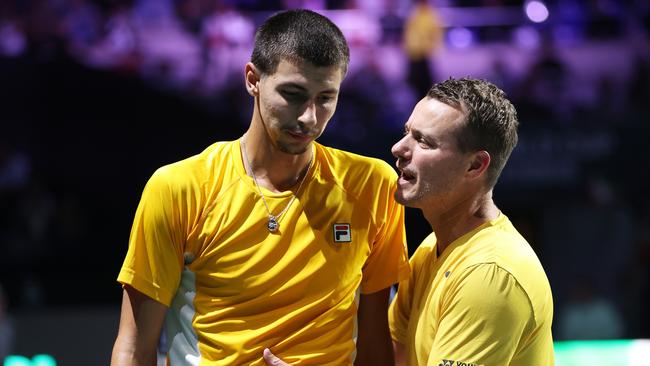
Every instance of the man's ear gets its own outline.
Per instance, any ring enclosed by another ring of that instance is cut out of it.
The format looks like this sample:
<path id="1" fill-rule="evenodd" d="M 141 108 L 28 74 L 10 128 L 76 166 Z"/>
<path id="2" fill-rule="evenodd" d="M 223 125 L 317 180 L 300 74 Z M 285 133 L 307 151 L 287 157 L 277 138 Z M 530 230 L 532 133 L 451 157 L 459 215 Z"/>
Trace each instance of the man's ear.
<path id="1" fill-rule="evenodd" d="M 260 74 L 255 66 L 249 61 L 245 66 L 245 80 L 246 88 L 248 92 L 251 96 L 255 97 L 259 96 L 259 88 Z"/>
<path id="2" fill-rule="evenodd" d="M 491 162 L 491 158 L 489 152 L 482 150 L 474 153 L 473 154 L 470 161 L 469 167 L 466 173 L 469 178 L 475 179 L 483 176 L 486 172 Z"/>

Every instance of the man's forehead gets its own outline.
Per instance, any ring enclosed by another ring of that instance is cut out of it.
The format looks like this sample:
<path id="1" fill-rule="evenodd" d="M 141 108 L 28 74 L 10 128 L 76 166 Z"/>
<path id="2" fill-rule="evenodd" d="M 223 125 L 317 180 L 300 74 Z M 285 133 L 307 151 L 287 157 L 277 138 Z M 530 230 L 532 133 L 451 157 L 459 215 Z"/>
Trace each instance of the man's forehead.
<path id="1" fill-rule="evenodd" d="M 311 85 L 318 85 L 324 88 L 334 91 L 338 91 L 341 82 L 343 77 L 341 69 L 335 66 L 331 67 L 319 67 L 305 61 L 301 62 L 295 62 L 286 60 L 282 60 L 278 65 L 275 73 L 267 76 L 280 84 L 305 88 Z"/>
<path id="2" fill-rule="evenodd" d="M 454 129 L 460 126 L 465 117 L 463 112 L 444 103 L 432 98 L 425 97 L 417 104 L 411 117 L 407 122 L 406 128 L 417 130 L 424 133 L 426 131 L 442 129 Z"/>

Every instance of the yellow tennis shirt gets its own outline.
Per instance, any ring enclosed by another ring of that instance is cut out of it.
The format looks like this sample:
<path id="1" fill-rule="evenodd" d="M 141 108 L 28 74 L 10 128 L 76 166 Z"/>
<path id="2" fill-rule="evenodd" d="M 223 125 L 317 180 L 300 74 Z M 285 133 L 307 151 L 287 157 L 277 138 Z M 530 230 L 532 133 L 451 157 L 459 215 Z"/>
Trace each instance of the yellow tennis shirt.
<path id="1" fill-rule="evenodd" d="M 404 209 L 393 200 L 397 173 L 385 162 L 314 144 L 314 160 L 297 197 L 279 220 L 279 230 L 273 234 L 267 229 L 268 213 L 252 178 L 246 175 L 238 141 L 216 143 L 198 155 L 158 169 L 147 183 L 135 216 L 126 257 L 118 277 L 119 281 L 170 307 L 165 324 L 169 363 L 173 365 L 264 365 L 261 352 L 267 347 L 284 360 L 295 365 L 350 365 L 355 354 L 357 300 L 359 293 L 373 293 L 407 277 L 409 270 L 405 244 Z M 293 191 L 275 193 L 261 188 L 271 211 L 276 215 L 284 209 L 293 196 Z"/>
<path id="2" fill-rule="evenodd" d="M 498 218 L 482 225 L 456 240 L 446 248 L 440 257 L 436 256 L 435 234 L 431 234 L 418 248 L 411 259 L 411 274 L 407 281 L 400 282 L 398 292 L 390 308 L 389 321 L 393 339 L 407 347 L 407 365 L 450 366 L 462 365 L 471 366 L 527 366 L 554 365 L 551 329 L 553 310 L 551 289 L 544 271 L 535 253 L 523 237 L 519 234 L 505 215 L 501 214 Z"/>

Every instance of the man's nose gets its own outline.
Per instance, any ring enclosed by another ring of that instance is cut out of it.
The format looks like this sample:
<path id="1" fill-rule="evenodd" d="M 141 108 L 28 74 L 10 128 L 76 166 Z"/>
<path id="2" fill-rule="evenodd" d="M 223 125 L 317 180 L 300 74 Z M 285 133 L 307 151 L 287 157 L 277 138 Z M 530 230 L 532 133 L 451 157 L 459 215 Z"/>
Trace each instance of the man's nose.
<path id="1" fill-rule="evenodd" d="M 298 121 L 303 125 L 311 127 L 315 125 L 317 121 L 316 112 L 316 104 L 312 101 L 308 101 L 305 106 L 301 114 L 298 118 Z"/>
<path id="2" fill-rule="evenodd" d="M 408 150 L 409 152 L 407 141 L 408 136 L 409 135 L 405 136 L 394 144 L 391 149 L 391 152 L 394 157 L 402 159 L 407 159 L 408 157 Z"/>

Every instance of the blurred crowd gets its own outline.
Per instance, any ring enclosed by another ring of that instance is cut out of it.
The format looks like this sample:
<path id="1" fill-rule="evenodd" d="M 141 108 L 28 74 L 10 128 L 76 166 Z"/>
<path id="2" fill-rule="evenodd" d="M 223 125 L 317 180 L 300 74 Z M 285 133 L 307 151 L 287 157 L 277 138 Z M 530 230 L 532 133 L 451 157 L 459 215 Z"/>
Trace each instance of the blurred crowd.
<path id="1" fill-rule="evenodd" d="M 556 334 L 559 339 L 586 338 L 650 337 L 650 318 L 643 307 L 650 302 L 650 204 L 647 195 L 649 165 L 642 155 L 650 128 L 650 5 L 645 1 L 578 0 L 546 2 L 549 21 L 536 23 L 525 7 L 531 1 L 493 0 L 453 1 L 369 0 L 3 0 L 0 5 L 0 106 L 2 111 L 0 141 L 0 285 L 0 340 L 3 336 L 3 302 L 15 310 L 62 304 L 118 301 L 119 291 L 114 281 L 125 247 L 131 218 L 140 189 L 155 167 L 201 150 L 208 142 L 238 136 L 250 119 L 241 71 L 249 59 L 255 27 L 276 9 L 305 7 L 324 12 L 342 28 L 351 46 L 351 64 L 332 127 L 322 139 L 326 143 L 392 161 L 389 151 L 414 105 L 433 81 L 470 74 L 490 79 L 506 91 L 517 106 L 521 122 L 520 142 L 497 190 L 496 199 L 535 248 L 548 272 L 556 301 Z M 416 245 L 429 228 L 412 216 L 407 217 L 410 246 Z"/>
<path id="2" fill-rule="evenodd" d="M 542 49 L 547 53 L 553 53 L 551 43 L 577 43 L 597 39 L 633 39 L 646 44 L 650 5 L 643 1 L 581 0 L 547 2 L 544 9 L 550 10 L 552 15 L 545 24 L 535 24 L 535 12 L 525 7 L 532 1 L 495 0 L 270 0 L 5 0 L 0 5 L 0 55 L 7 57 L 24 57 L 43 62 L 66 55 L 86 66 L 141 76 L 160 86 L 204 96 L 212 96 L 232 87 L 232 80 L 240 78 L 242 63 L 248 60 L 255 27 L 273 11 L 284 8 L 305 7 L 326 13 L 346 34 L 354 53 L 350 73 L 352 77 L 359 71 L 375 73 L 380 82 L 391 85 L 385 89 L 393 90 L 397 82 L 421 83 L 416 95 L 421 94 L 432 78 L 429 69 L 435 69 L 432 59 L 445 43 L 464 48 L 472 42 L 516 42 L 524 46 Z M 534 88 L 557 88 L 563 85 L 557 84 L 567 71 L 549 54 L 543 54 L 545 58 L 526 80 L 518 80 L 522 88 L 550 97 L 549 92 Z M 491 66 L 509 89 L 516 88 L 508 74 L 507 65 L 498 62 Z M 547 85 L 538 85 L 538 79 L 552 76 Z M 418 62 L 429 57 L 428 65 Z M 609 87 L 605 79 L 601 88 Z"/>

